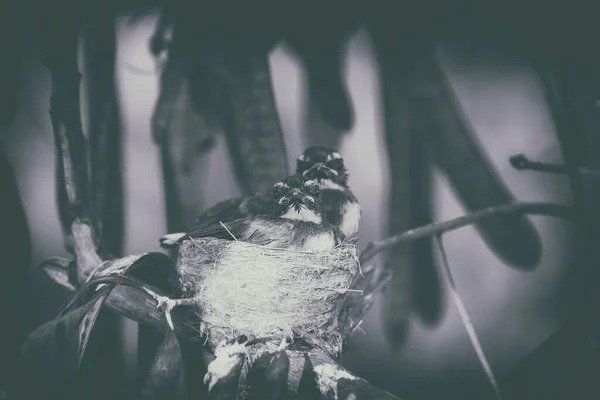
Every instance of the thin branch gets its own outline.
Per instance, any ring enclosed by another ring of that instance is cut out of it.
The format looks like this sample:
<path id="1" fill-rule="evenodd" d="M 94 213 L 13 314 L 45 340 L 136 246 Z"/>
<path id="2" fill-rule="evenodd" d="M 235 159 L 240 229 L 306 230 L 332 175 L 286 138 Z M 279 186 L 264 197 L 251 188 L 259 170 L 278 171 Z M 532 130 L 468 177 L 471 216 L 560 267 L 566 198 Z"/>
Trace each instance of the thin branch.
<path id="1" fill-rule="evenodd" d="M 443 245 L 441 234 L 436 234 L 436 242 L 441 258 L 443 267 L 443 271 L 446 276 L 446 279 L 449 285 L 450 293 L 457 308 L 464 326 L 474 349 L 481 364 L 494 390 L 497 399 L 502 400 L 502 397 L 498 388 L 497 382 L 493 372 L 487 360 L 484 352 L 472 323 L 471 319 L 462 301 L 457 289 L 449 264 L 446 252 Z"/>
<path id="2" fill-rule="evenodd" d="M 533 161 L 529 160 L 524 154 L 518 154 L 510 157 L 509 161 L 512 167 L 518 170 L 528 170 L 540 172 L 569 175 L 575 173 L 590 175 L 600 175 L 600 171 L 598 170 L 580 167 L 573 169 L 565 165 Z"/>
<path id="3" fill-rule="evenodd" d="M 380 252 L 393 247 L 401 243 L 408 242 L 420 238 L 450 231 L 458 229 L 462 227 L 474 224 L 481 220 L 492 217 L 515 213 L 524 214 L 551 216 L 571 220 L 581 217 L 572 206 L 563 205 L 552 203 L 521 202 L 504 205 L 491 207 L 468 214 L 451 220 L 435 223 L 409 230 L 376 242 L 370 242 L 362 252 L 360 258 L 360 263 L 365 264 Z M 598 217 L 595 215 L 586 215 L 585 217 Z"/>
<path id="4" fill-rule="evenodd" d="M 366 266 L 364 273 L 364 277 L 357 273 L 350 287 L 354 290 L 345 296 L 345 300 L 340 309 L 340 313 L 338 321 L 340 327 L 340 331 L 345 338 L 345 343 L 349 340 L 354 332 L 360 325 L 365 315 L 372 305 L 376 297 L 377 292 L 383 288 L 391 278 L 392 274 L 392 268 L 387 262 L 383 267 Z"/>

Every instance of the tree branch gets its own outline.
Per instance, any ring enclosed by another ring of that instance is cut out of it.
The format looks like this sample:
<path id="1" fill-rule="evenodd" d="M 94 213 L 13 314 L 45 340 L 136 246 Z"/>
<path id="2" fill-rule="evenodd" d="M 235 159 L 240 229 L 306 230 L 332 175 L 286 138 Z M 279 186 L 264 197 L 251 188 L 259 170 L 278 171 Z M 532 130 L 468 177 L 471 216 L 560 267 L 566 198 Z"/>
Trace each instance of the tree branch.
<path id="1" fill-rule="evenodd" d="M 360 258 L 361 265 L 372 259 L 375 255 L 389 248 L 396 246 L 401 243 L 407 242 L 424 237 L 442 233 L 458 229 L 465 226 L 474 224 L 481 220 L 492 217 L 516 213 L 523 214 L 541 215 L 550 216 L 566 219 L 579 219 L 584 216 L 587 218 L 591 217 L 598 218 L 598 215 L 583 215 L 579 213 L 571 206 L 549 203 L 520 202 L 510 204 L 486 208 L 451 220 L 435 223 L 409 230 L 376 242 L 370 242 L 362 252 Z"/>
<path id="2" fill-rule="evenodd" d="M 486 357 L 469 315 L 463 302 L 458 292 L 450 267 L 447 254 L 442 241 L 441 234 L 436 235 L 436 242 L 441 259 L 446 279 L 450 289 L 450 293 L 453 299 L 470 340 L 474 350 L 483 368 L 494 391 L 495 396 L 498 400 L 502 400 L 495 375 Z"/>
<path id="3" fill-rule="evenodd" d="M 524 154 L 517 154 L 509 157 L 509 161 L 512 167 L 518 170 L 528 170 L 538 172 L 542 172 L 554 174 L 562 174 L 566 175 L 575 174 L 596 175 L 600 175 L 600 170 L 591 169 L 582 167 L 578 167 L 574 169 L 567 165 L 563 165 L 529 160 Z"/>

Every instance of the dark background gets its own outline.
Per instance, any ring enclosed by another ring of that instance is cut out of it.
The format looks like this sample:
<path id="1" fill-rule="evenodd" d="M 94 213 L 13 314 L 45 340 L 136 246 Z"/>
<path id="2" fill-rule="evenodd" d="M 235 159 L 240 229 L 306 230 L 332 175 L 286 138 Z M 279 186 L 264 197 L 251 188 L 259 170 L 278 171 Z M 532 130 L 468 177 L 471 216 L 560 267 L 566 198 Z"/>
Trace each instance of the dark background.
<path id="1" fill-rule="evenodd" d="M 541 82 L 531 64 L 537 52 L 548 51 L 579 64 L 594 65 L 592 12 L 571 7 L 555 8 L 489 2 L 477 12 L 454 11 L 443 36 L 437 57 L 483 150 L 517 200 L 571 203 L 568 177 L 516 171 L 509 166 L 508 156 L 524 152 L 531 159 L 562 164 L 563 156 Z M 490 251 L 472 226 L 445 235 L 448 256 L 457 284 L 493 369 L 502 376 L 553 333 L 569 314 L 585 280 L 573 273 L 571 223 L 546 217 L 530 217 L 542 239 L 543 257 L 535 271 L 525 272 L 509 268 Z M 167 231 L 158 147 L 150 138 L 150 118 L 158 92 L 158 79 L 147 43 L 157 17 L 151 14 L 132 23 L 124 16 L 117 20 L 116 78 L 122 117 L 125 215 L 124 254 L 160 251 L 157 238 Z M 372 308 L 344 358 L 345 366 L 371 382 L 408 399 L 442 395 L 447 399 L 451 393 L 486 385 L 481 368 L 446 289 L 441 288 L 445 302 L 442 320 L 432 327 L 412 320 L 409 333 L 399 348 L 393 349 L 384 335 L 380 300 Z M 23 43 L 17 68 L 21 73 L 16 115 L 10 126 L 0 128 L 0 147 L 11 165 L 29 229 L 31 257 L 14 255 L 22 270 L 31 269 L 50 256 L 66 255 L 55 202 L 54 146 L 49 116 L 49 75 L 31 46 L 32 39 L 24 27 L 19 27 Z M 351 173 L 350 184 L 363 207 L 359 246 L 386 236 L 390 179 L 383 130 L 381 86 L 369 34 L 360 28 L 350 37 L 345 52 L 345 75 L 356 114 L 353 130 L 343 139 L 339 149 Z M 315 136 L 306 133 L 315 127 L 307 119 L 306 74 L 292 50 L 281 44 L 271 52 L 272 80 L 292 170 L 297 156 L 307 145 L 320 144 Z M 20 293 L 12 294 L 25 332 L 50 319 L 68 296 L 38 272 L 30 272 Z M 197 176 L 198 211 L 222 199 L 239 195 L 224 139 L 217 137 L 217 146 L 199 160 L 205 173 Z M 120 318 L 116 347 L 123 394 L 130 390 L 136 375 L 137 324 Z M 434 197 L 435 219 L 441 221 L 466 213 L 441 172 L 434 168 Z M 7 235 L 5 254 L 17 252 L 10 243 L 24 243 L 15 212 L 17 201 L 5 209 L 8 219 L 0 218 Z M 390 19 L 398 17 L 398 23 L 413 23 L 424 12 L 404 3 L 390 12 Z M 84 130 L 88 130 L 85 94 L 81 96 Z M 9 183 L 1 189 L 3 202 L 11 195 Z M 11 325 L 2 324 L 4 332 L 12 332 Z"/>

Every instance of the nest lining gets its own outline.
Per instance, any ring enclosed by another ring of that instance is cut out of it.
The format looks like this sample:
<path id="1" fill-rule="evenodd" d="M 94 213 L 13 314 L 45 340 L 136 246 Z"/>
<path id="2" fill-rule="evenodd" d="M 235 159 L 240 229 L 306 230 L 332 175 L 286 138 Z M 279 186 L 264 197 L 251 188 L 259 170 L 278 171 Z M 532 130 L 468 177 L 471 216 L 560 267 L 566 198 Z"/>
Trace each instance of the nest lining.
<path id="1" fill-rule="evenodd" d="M 177 269 L 184 297 L 198 297 L 198 313 L 209 335 L 208 340 L 213 348 L 221 341 L 243 334 L 256 337 L 274 336 L 276 341 L 286 336 L 299 337 L 333 354 L 337 354 L 341 348 L 342 339 L 338 329 L 339 305 L 358 269 L 355 245 L 343 243 L 332 252 L 304 252 L 270 248 L 249 243 L 209 238 L 187 240 L 180 245 Z"/>

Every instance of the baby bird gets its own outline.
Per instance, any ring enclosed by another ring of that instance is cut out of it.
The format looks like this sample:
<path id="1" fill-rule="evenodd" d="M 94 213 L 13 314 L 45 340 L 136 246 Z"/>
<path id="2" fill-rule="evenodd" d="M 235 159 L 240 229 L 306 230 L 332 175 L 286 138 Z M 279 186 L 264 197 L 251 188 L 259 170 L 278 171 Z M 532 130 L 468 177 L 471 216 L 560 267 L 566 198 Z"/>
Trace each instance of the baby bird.
<path id="1" fill-rule="evenodd" d="M 243 196 L 222 201 L 209 208 L 197 217 L 196 222 L 196 229 L 203 226 L 213 226 L 221 222 L 224 223 L 237 220 L 248 217 L 272 213 L 270 207 L 271 191 L 261 192 L 248 196 Z M 164 248 L 169 248 L 177 246 L 186 233 L 181 232 L 164 235 L 160 239 L 160 245 Z"/>
<path id="2" fill-rule="evenodd" d="M 348 171 L 340 154 L 335 149 L 319 146 L 308 147 L 298 158 L 296 174 L 317 182 L 321 190 L 321 200 L 324 216 L 326 221 L 336 226 L 348 237 L 355 234 L 358 230 L 362 212 L 360 204 L 348 185 Z"/>
<path id="3" fill-rule="evenodd" d="M 235 199 L 220 204 L 219 211 L 229 208 L 229 212 L 210 212 L 200 217 L 197 226 L 189 232 L 168 238 L 173 245 L 177 245 L 185 239 L 211 237 L 229 240 L 237 240 L 270 247 L 304 251 L 332 251 L 346 236 L 335 226 L 323 219 L 321 206 L 319 185 L 314 181 L 301 176 L 293 175 L 276 184 L 267 193 L 260 193 L 241 200 Z M 237 216 L 224 221 L 219 217 Z M 167 242 L 161 238 L 161 243 Z"/>

